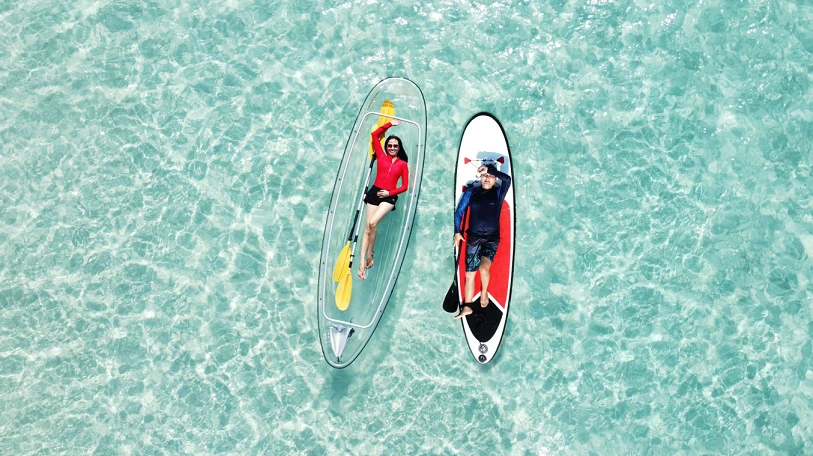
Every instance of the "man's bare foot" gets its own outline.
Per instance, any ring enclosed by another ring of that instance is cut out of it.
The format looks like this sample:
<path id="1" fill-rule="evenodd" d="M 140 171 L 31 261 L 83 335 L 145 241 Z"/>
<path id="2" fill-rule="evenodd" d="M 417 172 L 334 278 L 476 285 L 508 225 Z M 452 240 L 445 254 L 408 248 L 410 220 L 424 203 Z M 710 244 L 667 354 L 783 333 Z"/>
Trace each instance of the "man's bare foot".
<path id="1" fill-rule="evenodd" d="M 366 263 L 365 267 L 368 269 L 372 267 L 374 263 L 374 253 L 373 251 L 369 251 L 367 256 Z"/>
<path id="2" fill-rule="evenodd" d="M 481 308 L 485 308 L 487 307 L 489 303 L 489 299 L 487 294 L 482 294 L 480 297 L 480 302 Z"/>
<path id="3" fill-rule="evenodd" d="M 470 304 L 467 303 L 463 305 L 463 306 L 458 314 L 454 316 L 454 319 L 459 319 L 465 316 L 472 314 L 473 312 L 472 307 L 471 309 Z"/>
<path id="4" fill-rule="evenodd" d="M 357 275 L 360 280 L 366 280 L 366 271 L 364 267 L 363 266 L 359 268 Z"/>

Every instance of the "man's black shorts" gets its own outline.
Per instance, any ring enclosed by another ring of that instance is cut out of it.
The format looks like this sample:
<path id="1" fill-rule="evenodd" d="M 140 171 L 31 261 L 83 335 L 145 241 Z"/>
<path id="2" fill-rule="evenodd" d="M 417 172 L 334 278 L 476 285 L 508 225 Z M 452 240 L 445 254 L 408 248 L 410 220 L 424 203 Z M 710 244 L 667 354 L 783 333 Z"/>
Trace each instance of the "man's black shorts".
<path id="1" fill-rule="evenodd" d="M 496 239 L 480 238 L 475 236 L 469 235 L 466 247 L 466 272 L 474 272 L 478 270 L 482 257 L 486 257 L 493 263 L 500 240 Z"/>

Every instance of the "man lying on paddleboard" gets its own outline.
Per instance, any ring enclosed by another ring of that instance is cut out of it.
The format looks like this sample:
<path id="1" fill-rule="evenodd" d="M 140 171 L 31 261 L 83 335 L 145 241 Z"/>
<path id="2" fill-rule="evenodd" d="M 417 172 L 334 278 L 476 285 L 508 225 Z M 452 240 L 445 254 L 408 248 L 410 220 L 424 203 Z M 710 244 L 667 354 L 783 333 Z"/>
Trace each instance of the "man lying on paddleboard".
<path id="1" fill-rule="evenodd" d="M 466 272 L 465 297 L 459 313 L 453 318 L 457 319 L 473 313 L 472 304 L 476 274 L 479 269 L 482 288 L 480 298 L 480 304 L 483 309 L 488 306 L 489 300 L 487 291 L 490 275 L 490 269 L 499 245 L 500 237 L 500 215 L 503 202 L 511 184 L 511 177 L 497 170 L 493 165 L 479 167 L 477 171 L 480 176 L 481 186 L 468 188 L 462 195 L 455 212 L 455 226 L 454 245 L 463 240 L 461 223 L 466 210 L 470 208 L 468 236 L 466 247 Z M 497 179 L 501 180 L 501 186 L 495 187 Z"/>

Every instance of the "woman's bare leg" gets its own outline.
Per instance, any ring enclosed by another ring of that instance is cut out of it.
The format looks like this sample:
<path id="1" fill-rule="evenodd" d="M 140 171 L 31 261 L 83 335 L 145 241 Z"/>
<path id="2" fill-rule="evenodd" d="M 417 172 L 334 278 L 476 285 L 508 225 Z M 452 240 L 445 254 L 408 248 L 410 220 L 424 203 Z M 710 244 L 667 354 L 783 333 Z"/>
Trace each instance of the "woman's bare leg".
<path id="1" fill-rule="evenodd" d="M 373 214 L 372 217 L 368 219 L 368 227 L 370 231 L 370 235 L 368 240 L 367 259 L 367 269 L 373 266 L 374 246 L 377 233 L 377 228 L 378 224 L 388 213 L 392 211 L 394 206 L 392 204 L 381 202 L 376 210 Z"/>
<path id="2" fill-rule="evenodd" d="M 377 206 L 366 204 L 366 221 L 364 225 L 364 232 L 362 236 L 362 244 L 358 262 L 359 266 L 357 275 L 360 280 L 366 280 L 366 265 L 367 247 L 369 243 L 369 222 L 377 208 Z"/>
<path id="3" fill-rule="evenodd" d="M 362 241 L 362 257 L 359 266 L 358 277 L 362 280 L 366 280 L 366 269 L 372 266 L 373 253 L 378 224 L 387 213 L 391 212 L 394 206 L 391 204 L 382 202 L 377 206 L 367 204 L 367 217 L 364 235 Z"/>

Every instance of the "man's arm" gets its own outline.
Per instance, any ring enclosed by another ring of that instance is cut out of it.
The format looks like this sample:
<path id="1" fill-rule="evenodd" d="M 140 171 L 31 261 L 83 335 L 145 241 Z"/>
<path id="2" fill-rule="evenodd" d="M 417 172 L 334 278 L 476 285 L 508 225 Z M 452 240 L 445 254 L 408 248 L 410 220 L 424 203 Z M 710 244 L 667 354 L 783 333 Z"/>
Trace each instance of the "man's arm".
<path id="1" fill-rule="evenodd" d="M 461 223 L 464 214 L 469 204 L 470 198 L 474 188 L 469 188 L 463 193 L 455 211 L 454 228 L 455 226 L 455 234 L 461 233 L 462 229 Z"/>
<path id="2" fill-rule="evenodd" d="M 488 165 L 487 168 L 489 174 L 493 175 L 501 180 L 501 185 L 498 192 L 499 201 L 503 201 L 510 187 L 512 180 L 510 176 L 504 173 L 499 171 L 492 165 Z"/>

